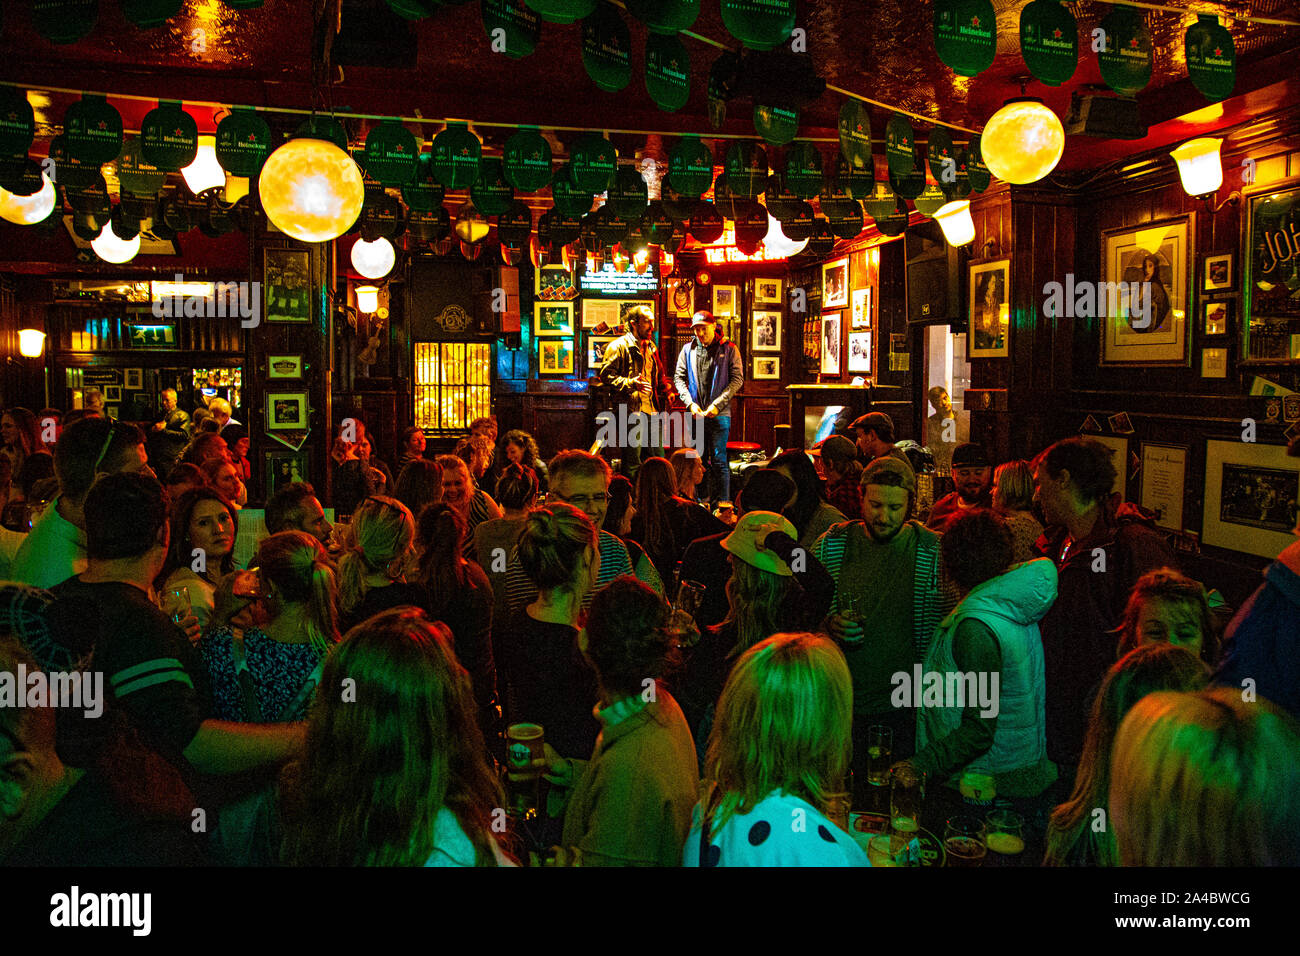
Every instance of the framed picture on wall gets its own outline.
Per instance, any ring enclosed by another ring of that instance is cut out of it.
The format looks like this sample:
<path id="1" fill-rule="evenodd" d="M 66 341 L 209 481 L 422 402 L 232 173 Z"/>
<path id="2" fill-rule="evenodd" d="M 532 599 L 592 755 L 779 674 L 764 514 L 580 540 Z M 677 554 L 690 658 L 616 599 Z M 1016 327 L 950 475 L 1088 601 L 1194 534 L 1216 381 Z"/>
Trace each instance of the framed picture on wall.
<path id="1" fill-rule="evenodd" d="M 676 318 L 691 318 L 693 314 L 693 285 L 683 285 L 678 278 L 664 279 L 668 312 Z"/>
<path id="2" fill-rule="evenodd" d="M 781 350 L 781 326 L 782 314 L 778 311 L 754 311 L 751 321 L 751 346 L 752 350 L 777 351 Z"/>
<path id="3" fill-rule="evenodd" d="M 267 428 L 271 431 L 287 431 L 307 429 L 309 395 L 303 392 L 293 392 L 291 393 L 269 393 L 266 397 Z"/>
<path id="4" fill-rule="evenodd" d="M 754 355 L 753 360 L 753 379 L 758 380 L 780 380 L 780 356 Z"/>
<path id="5" fill-rule="evenodd" d="M 1103 232 L 1102 273 L 1096 309 L 1102 332 L 1101 365 L 1179 366 L 1188 364 L 1187 318 L 1195 216 L 1190 213 L 1180 217 Z"/>
<path id="6" fill-rule="evenodd" d="M 1010 257 L 999 257 L 970 263 L 968 274 L 969 317 L 968 358 L 993 358 L 1009 356 L 1010 319 L 1009 295 L 1010 281 Z"/>
<path id="7" fill-rule="evenodd" d="M 116 403 L 121 401 L 122 386 L 116 385 L 106 385 L 102 387 L 103 398 L 106 403 Z"/>
<path id="8" fill-rule="evenodd" d="M 1155 521 L 1158 526 L 1181 532 L 1182 526 L 1184 491 L 1188 447 L 1184 446 L 1143 442 L 1141 446 L 1142 466 L 1140 474 L 1140 503 L 1142 507 L 1155 513 Z"/>
<path id="9" fill-rule="evenodd" d="M 263 293 L 265 298 L 264 315 L 267 322 L 298 323 L 311 323 L 312 308 L 309 284 L 309 252 L 304 249 L 268 249 L 264 253 Z"/>
<path id="10" fill-rule="evenodd" d="M 267 380 L 290 379 L 300 379 L 303 375 L 304 356 L 300 354 L 272 354 L 267 356 Z"/>
<path id="11" fill-rule="evenodd" d="M 1226 252 L 1221 254 L 1203 256 L 1202 291 L 1209 292 L 1231 291 L 1235 284 L 1235 252 Z"/>
<path id="12" fill-rule="evenodd" d="M 292 451 L 282 449 L 264 452 L 264 470 L 266 486 L 266 495 L 268 499 L 280 488 L 290 483 L 310 481 L 308 466 L 308 453 L 304 450 Z"/>
<path id="13" fill-rule="evenodd" d="M 764 277 L 755 280 L 755 293 L 754 300 L 756 304 L 782 304 L 782 289 L 783 283 L 781 279 Z"/>
<path id="14" fill-rule="evenodd" d="M 572 339 L 556 339 L 554 340 L 539 340 L 538 344 L 539 352 L 539 373 L 543 375 L 559 375 L 572 374 L 574 370 L 574 345 Z"/>
<path id="15" fill-rule="evenodd" d="M 841 370 L 841 352 L 842 340 L 841 327 L 842 311 L 822 313 L 821 355 L 820 372 L 824 375 L 839 375 Z"/>
<path id="16" fill-rule="evenodd" d="M 849 258 L 844 258 L 823 266 L 822 271 L 823 286 L 822 291 L 822 306 L 827 309 L 847 306 L 849 302 Z"/>
<path id="17" fill-rule="evenodd" d="M 712 311 L 715 316 L 734 315 L 737 310 L 736 297 L 737 287 L 733 285 L 714 285 L 713 290 L 713 295 L 712 299 L 713 305 Z"/>
<path id="18" fill-rule="evenodd" d="M 1223 335 L 1228 333 L 1232 302 L 1229 299 L 1219 301 L 1210 301 L 1203 303 L 1203 335 Z"/>
<path id="19" fill-rule="evenodd" d="M 1210 439 L 1206 443 L 1206 462 L 1202 543 L 1269 558 L 1274 557 L 1294 541 L 1295 511 L 1300 495 L 1300 459 L 1287 457 L 1286 446 Z"/>
<path id="20" fill-rule="evenodd" d="M 138 391 L 143 390 L 143 370 L 139 368 L 129 368 L 124 370 L 124 389 L 130 391 Z"/>
<path id="21" fill-rule="evenodd" d="M 852 312 L 851 327 L 856 330 L 870 328 L 872 323 L 872 307 L 871 288 L 853 290 L 851 294 L 852 304 Z"/>
<path id="22" fill-rule="evenodd" d="M 847 369 L 850 373 L 857 372 L 868 373 L 872 371 L 872 358 L 871 354 L 872 340 L 872 335 L 871 331 L 861 332 L 851 331 L 848 336 L 848 358 Z"/>
<path id="23" fill-rule="evenodd" d="M 604 353 L 609 344 L 617 340 L 618 336 L 606 336 L 588 335 L 588 348 L 587 365 L 589 372 L 594 373 L 604 362 Z"/>
<path id="24" fill-rule="evenodd" d="M 611 299 L 599 299 L 588 297 L 582 301 L 581 306 L 582 324 L 583 328 L 596 328 L 603 325 L 607 328 L 612 328 L 619 325 L 620 301 Z"/>
<path id="25" fill-rule="evenodd" d="M 571 301 L 577 298 L 579 293 L 572 273 L 561 265 L 549 265 L 534 270 L 534 294 L 537 299 L 544 301 Z"/>
<path id="26" fill-rule="evenodd" d="M 539 337 L 552 336 L 558 337 L 563 336 L 572 337 L 574 331 L 573 318 L 573 304 L 569 302 L 539 302 L 534 304 L 534 334 Z"/>
<path id="27" fill-rule="evenodd" d="M 1300 338 L 1295 333 L 1300 317 L 1300 296 L 1295 287 L 1296 263 L 1295 232 L 1300 213 L 1300 176 L 1245 188 L 1245 231 L 1243 261 L 1241 335 L 1241 360 L 1300 360 Z"/>

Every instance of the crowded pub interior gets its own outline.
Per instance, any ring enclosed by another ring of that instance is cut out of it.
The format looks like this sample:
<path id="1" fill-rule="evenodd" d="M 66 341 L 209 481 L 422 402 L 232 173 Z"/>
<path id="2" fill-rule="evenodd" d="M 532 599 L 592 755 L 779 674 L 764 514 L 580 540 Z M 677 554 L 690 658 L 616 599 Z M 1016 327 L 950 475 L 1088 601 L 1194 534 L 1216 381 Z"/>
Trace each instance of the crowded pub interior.
<path id="1" fill-rule="evenodd" d="M 1262 867 L 1300 864 L 1300 1 L 1101 2 L 989 0 L 26 0 L 4 4 L 0 36 L 0 859 L 6 866 L 895 867 Z"/>

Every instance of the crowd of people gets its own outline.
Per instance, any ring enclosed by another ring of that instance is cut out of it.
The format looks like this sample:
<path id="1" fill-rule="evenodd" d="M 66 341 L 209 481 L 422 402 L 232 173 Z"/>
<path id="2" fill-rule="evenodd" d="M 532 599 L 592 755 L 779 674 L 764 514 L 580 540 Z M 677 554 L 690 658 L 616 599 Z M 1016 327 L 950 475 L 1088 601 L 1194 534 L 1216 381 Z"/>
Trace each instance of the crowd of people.
<path id="1" fill-rule="evenodd" d="M 423 433 L 402 434 L 395 481 L 357 420 L 338 433 L 332 449 L 335 523 L 310 484 L 281 484 L 265 504 L 265 533 L 237 560 L 247 475 L 229 408 L 180 443 L 174 397 L 155 433 L 93 414 L 63 417 L 57 435 L 43 435 L 30 411 L 6 411 L 2 424 L 13 493 L 45 467 L 57 485 L 26 535 L 16 530 L 0 601 L 0 672 L 103 675 L 103 715 L 62 707 L 0 708 L 0 764 L 6 796 L 0 821 L 0 860 L 13 864 L 478 865 L 734 866 L 869 865 L 863 849 L 836 821 L 835 801 L 866 783 L 871 734 L 889 730 L 895 770 L 956 790 L 970 773 L 983 775 L 1041 838 L 1048 865 L 1300 865 L 1300 541 L 1278 556 L 1256 593 L 1236 611 L 1183 572 L 1148 514 L 1115 501 L 1116 469 L 1104 444 L 1068 437 L 1028 461 L 993 463 L 983 448 L 963 441 L 949 455 L 953 490 L 918 515 L 916 473 L 882 412 L 865 414 L 811 455 L 792 450 L 745 474 L 730 514 L 698 503 L 699 454 L 644 458 L 632 483 L 591 452 L 564 449 L 543 466 L 533 436 L 479 419 L 452 453 L 429 458 Z M 973 699 L 899 700 L 899 676 L 976 674 L 996 688 L 997 707 Z M 545 742 L 519 762 L 509 730 L 519 724 L 540 727 Z M 156 475 L 155 438 L 176 450 L 162 482 Z"/>

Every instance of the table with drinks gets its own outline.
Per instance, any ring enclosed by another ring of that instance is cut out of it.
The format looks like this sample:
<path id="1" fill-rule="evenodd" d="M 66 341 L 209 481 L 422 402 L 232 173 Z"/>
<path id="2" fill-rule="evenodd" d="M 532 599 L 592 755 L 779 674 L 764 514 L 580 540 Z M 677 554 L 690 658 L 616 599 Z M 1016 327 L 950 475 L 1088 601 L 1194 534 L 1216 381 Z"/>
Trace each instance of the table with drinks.
<path id="1" fill-rule="evenodd" d="M 874 726 L 868 729 L 868 769 L 866 782 L 850 781 L 846 791 L 832 796 L 832 818 L 866 851 L 872 866 L 1037 866 L 1044 849 L 1021 814 L 1004 799 L 998 800 L 993 775 L 969 771 L 961 775 L 959 790 L 916 771 L 910 764 L 899 764 L 893 756 L 892 733 L 888 727 Z"/>

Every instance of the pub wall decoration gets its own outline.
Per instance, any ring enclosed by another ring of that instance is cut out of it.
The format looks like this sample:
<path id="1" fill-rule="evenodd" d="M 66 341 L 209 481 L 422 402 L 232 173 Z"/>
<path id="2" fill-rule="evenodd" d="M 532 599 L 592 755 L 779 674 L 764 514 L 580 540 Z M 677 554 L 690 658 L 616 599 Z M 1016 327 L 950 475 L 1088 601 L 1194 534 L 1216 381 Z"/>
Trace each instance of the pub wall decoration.
<path id="1" fill-rule="evenodd" d="M 1251 360 L 1290 361 L 1300 359 L 1300 272 L 1300 176 L 1267 187 L 1248 189 L 1246 193 L 1246 250 L 1243 275 L 1242 356 Z"/>
<path id="2" fill-rule="evenodd" d="M 1274 557 L 1294 541 L 1297 501 L 1300 496 L 1300 459 L 1288 457 L 1285 446 L 1209 439 L 1206 443 L 1206 463 L 1202 543 L 1269 558 Z"/>
<path id="3" fill-rule="evenodd" d="M 1102 365 L 1158 366 L 1180 366 L 1188 364 L 1188 308 L 1193 257 L 1194 214 L 1103 232 L 1101 301 L 1095 302 L 1095 313 L 1102 316 Z"/>
<path id="4" fill-rule="evenodd" d="M 305 249 L 266 249 L 264 253 L 264 314 L 267 322 L 310 323 L 312 316 L 309 282 L 309 252 Z"/>
<path id="5" fill-rule="evenodd" d="M 970 263 L 968 275 L 969 327 L 968 336 L 968 358 L 1009 357 L 1010 315 L 1008 291 L 1010 287 L 1010 257 L 998 257 Z"/>

